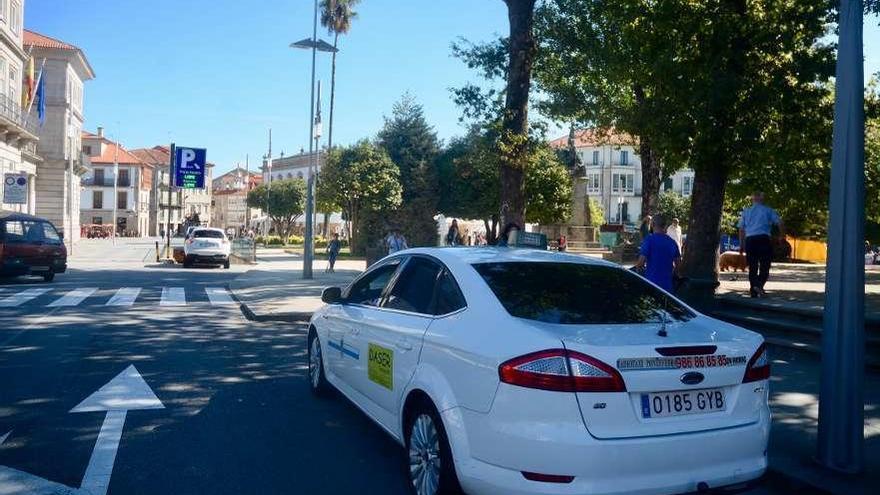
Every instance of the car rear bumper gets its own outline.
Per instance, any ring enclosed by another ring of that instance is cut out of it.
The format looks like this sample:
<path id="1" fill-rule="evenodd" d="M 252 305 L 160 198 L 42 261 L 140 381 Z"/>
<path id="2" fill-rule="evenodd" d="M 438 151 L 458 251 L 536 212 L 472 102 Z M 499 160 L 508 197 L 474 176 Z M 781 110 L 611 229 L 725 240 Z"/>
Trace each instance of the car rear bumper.
<path id="1" fill-rule="evenodd" d="M 700 483 L 715 488 L 746 482 L 760 477 L 768 467 L 766 453 L 770 424 L 769 408 L 761 413 L 758 421 L 742 426 L 691 433 L 612 440 L 598 440 L 589 435 L 581 420 L 576 402 L 571 395 L 553 392 L 539 392 L 530 403 L 498 404 L 497 397 L 491 413 L 483 414 L 458 407 L 444 411 L 443 416 L 452 447 L 461 484 L 469 494 L 672 494 L 696 491 Z M 522 471 L 553 475 L 575 476 L 571 483 L 554 483 L 531 481 L 524 478 Z M 537 420 L 542 415 L 550 420 Z"/>
<path id="2" fill-rule="evenodd" d="M 40 265 L 33 265 L 17 259 L 11 260 L 4 260 L 0 265 L 0 275 L 6 276 L 42 275 L 47 272 L 50 267 L 54 273 L 62 273 L 66 272 L 67 266 L 65 259 L 59 258 Z"/>
<path id="3" fill-rule="evenodd" d="M 218 253 L 191 253 L 186 255 L 187 261 L 194 263 L 202 263 L 207 264 L 211 263 L 216 264 L 222 264 L 227 262 L 229 258 L 228 254 Z"/>

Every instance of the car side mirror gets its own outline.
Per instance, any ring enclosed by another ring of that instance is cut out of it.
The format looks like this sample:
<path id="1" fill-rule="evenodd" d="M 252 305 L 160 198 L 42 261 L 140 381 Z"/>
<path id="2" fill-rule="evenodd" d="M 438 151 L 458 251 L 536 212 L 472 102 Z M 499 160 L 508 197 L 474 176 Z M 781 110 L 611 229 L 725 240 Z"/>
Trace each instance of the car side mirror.
<path id="1" fill-rule="evenodd" d="M 63 241 L 64 239 L 64 232 L 59 232 L 58 235 L 59 235 L 59 239 Z"/>
<path id="2" fill-rule="evenodd" d="M 338 304 L 342 302 L 342 289 L 338 287 L 328 287 L 323 290 L 321 298 L 324 303 L 329 304 Z"/>

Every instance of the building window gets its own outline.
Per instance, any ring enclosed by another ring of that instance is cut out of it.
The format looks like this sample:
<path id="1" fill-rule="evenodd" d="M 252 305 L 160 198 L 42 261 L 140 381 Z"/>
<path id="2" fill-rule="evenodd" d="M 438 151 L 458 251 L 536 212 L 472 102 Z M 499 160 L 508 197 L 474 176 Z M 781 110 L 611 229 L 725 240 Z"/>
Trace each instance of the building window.
<path id="1" fill-rule="evenodd" d="M 600 157 L 600 151 L 596 150 L 592 152 L 592 164 L 595 165 L 599 165 Z"/>
<path id="2" fill-rule="evenodd" d="M 689 176 L 684 176 L 682 182 L 682 196 L 689 196 L 692 194 L 693 182 L 693 177 Z"/>
<path id="3" fill-rule="evenodd" d="M 628 151 L 624 150 L 623 149 L 620 153 L 620 164 L 623 165 L 629 165 L 629 155 Z"/>
<path id="4" fill-rule="evenodd" d="M 121 187 L 128 187 L 130 184 L 129 169 L 121 169 L 117 172 L 119 173 L 118 178 L 117 185 Z"/>
<path id="5" fill-rule="evenodd" d="M 597 193 L 601 192 L 601 174 L 587 174 L 587 193 Z"/>
<path id="6" fill-rule="evenodd" d="M 96 168 L 95 170 L 94 168 L 94 185 L 104 185 L 105 181 L 104 169 L 100 168 Z"/>
<path id="7" fill-rule="evenodd" d="M 7 97 L 13 101 L 17 101 L 16 99 L 17 85 L 21 84 L 21 82 L 15 82 L 18 81 L 18 76 L 16 68 L 10 65 L 9 69 L 8 90 Z"/>
<path id="8" fill-rule="evenodd" d="M 117 200 L 117 209 L 127 209 L 128 202 L 127 201 L 128 198 L 127 191 L 118 191 Z"/>
<path id="9" fill-rule="evenodd" d="M 17 1 L 12 1 L 10 8 L 9 22 L 11 31 L 17 35 L 20 35 L 21 23 L 21 8 Z"/>
<path id="10" fill-rule="evenodd" d="M 93 209 L 103 209 L 103 191 L 97 191 L 93 191 L 92 204 Z"/>
<path id="11" fill-rule="evenodd" d="M 616 173 L 612 175 L 612 192 L 617 193 L 634 193 L 634 174 L 618 174 Z"/>
<path id="12" fill-rule="evenodd" d="M 4 94 L 5 89 L 5 82 L 3 78 L 6 73 L 6 60 L 0 55 L 0 94 Z M 0 0 L 0 4 L 4 4 L 4 0 Z"/>
<path id="13" fill-rule="evenodd" d="M 664 191 L 668 191 L 673 189 L 673 178 L 671 177 L 667 177 L 663 182 L 663 189 Z"/>
<path id="14" fill-rule="evenodd" d="M 102 217 L 93 217 L 92 219 L 92 223 L 96 225 L 102 225 L 103 221 Z"/>
<path id="15" fill-rule="evenodd" d="M 90 145 L 84 145 L 83 148 L 83 153 L 87 155 L 91 156 L 92 152 L 92 149 Z"/>

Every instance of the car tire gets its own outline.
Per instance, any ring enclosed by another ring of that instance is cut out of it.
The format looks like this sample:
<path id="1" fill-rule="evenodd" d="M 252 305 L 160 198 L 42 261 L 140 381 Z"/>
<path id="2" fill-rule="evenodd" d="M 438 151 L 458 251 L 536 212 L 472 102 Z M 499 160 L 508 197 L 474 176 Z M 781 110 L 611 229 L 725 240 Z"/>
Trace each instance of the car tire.
<path id="1" fill-rule="evenodd" d="M 327 395 L 330 389 L 330 385 L 326 378 L 323 355 L 319 338 L 315 330 L 313 329 L 309 332 L 308 345 L 308 373 L 307 377 L 312 394 L 316 396 L 322 397 Z"/>
<path id="2" fill-rule="evenodd" d="M 406 474 L 409 480 L 409 492 L 414 495 L 449 495 L 462 493 L 456 473 L 452 454 L 447 435 L 439 414 L 434 406 L 425 399 L 415 405 L 407 415 L 404 432 L 406 453 L 405 464 Z"/>
<path id="3" fill-rule="evenodd" d="M 54 280 L 55 274 L 54 270 L 50 268 L 47 272 L 43 274 L 43 278 L 44 282 L 51 282 Z"/>

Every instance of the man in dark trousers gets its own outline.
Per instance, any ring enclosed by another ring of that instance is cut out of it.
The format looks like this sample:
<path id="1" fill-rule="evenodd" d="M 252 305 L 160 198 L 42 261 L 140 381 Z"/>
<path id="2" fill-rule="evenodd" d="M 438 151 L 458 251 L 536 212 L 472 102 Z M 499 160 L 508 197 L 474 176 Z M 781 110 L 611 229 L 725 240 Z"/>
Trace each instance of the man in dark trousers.
<path id="1" fill-rule="evenodd" d="M 784 229 L 783 224 L 777 212 L 773 209 L 764 205 L 764 193 L 755 191 L 752 196 L 752 206 L 745 208 L 742 213 L 739 221 L 740 255 L 745 251 L 749 268 L 750 297 L 766 297 L 764 287 L 768 279 L 773 252 L 771 238 L 771 232 L 774 225 L 778 226 L 780 235 L 784 236 Z"/>

